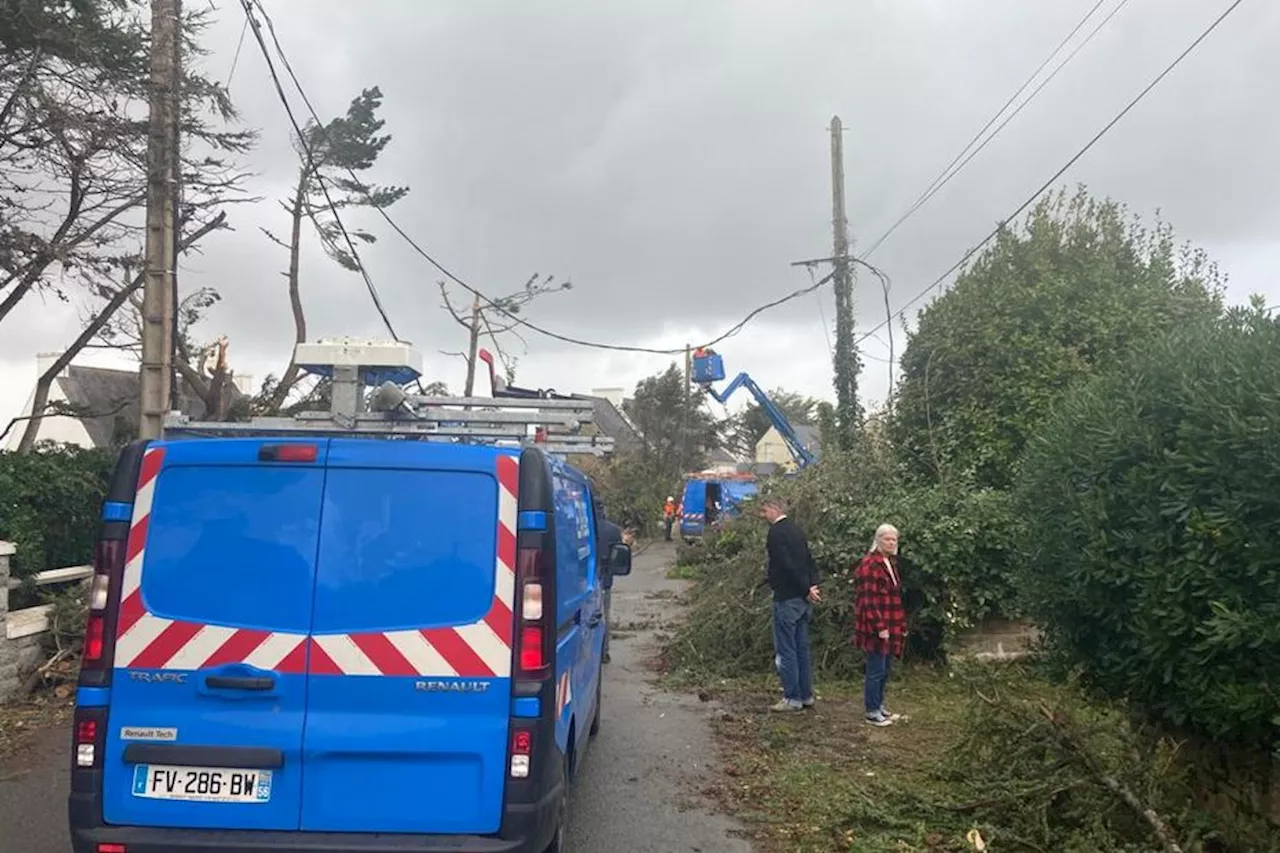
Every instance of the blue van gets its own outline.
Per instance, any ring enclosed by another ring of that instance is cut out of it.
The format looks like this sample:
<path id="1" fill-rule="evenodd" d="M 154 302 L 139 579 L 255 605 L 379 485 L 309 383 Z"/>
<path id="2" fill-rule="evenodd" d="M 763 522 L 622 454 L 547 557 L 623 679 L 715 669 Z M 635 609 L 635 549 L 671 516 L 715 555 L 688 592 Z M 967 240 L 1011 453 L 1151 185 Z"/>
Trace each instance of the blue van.
<path id="1" fill-rule="evenodd" d="M 738 475 L 689 475 L 686 480 L 681 503 L 680 535 L 687 542 L 692 542 L 702 537 L 707 529 L 717 527 L 723 518 L 736 516 L 742 503 L 758 493 L 758 485 L 753 477 Z"/>
<path id="2" fill-rule="evenodd" d="M 216 853 L 462 851 L 539 853 L 562 849 L 568 785 L 600 722 L 604 602 L 591 481 L 541 449 L 343 437 L 257 437 L 178 438 L 130 445 L 121 454 L 102 513 L 76 710 L 69 818 L 75 853 Z M 609 555 L 614 575 L 630 574 L 631 552 L 622 544 Z"/>

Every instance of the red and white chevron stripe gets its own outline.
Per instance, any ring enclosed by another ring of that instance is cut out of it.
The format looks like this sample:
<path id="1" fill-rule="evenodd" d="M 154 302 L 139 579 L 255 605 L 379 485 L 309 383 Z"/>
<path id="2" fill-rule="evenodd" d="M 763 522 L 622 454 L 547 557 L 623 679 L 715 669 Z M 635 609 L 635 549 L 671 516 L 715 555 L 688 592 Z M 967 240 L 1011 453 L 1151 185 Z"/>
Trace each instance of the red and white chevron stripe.
<path id="1" fill-rule="evenodd" d="M 147 611 L 141 588 L 146 541 L 157 476 L 163 465 L 164 447 L 145 451 L 137 488 L 128 541 L 117 635 L 116 667 L 192 671 L 236 662 L 288 674 L 503 678 L 510 677 L 515 578 L 518 489 L 518 461 L 507 455 L 497 457 L 498 503 L 496 538 L 495 592 L 489 612 L 478 622 L 454 627 L 351 634 L 315 635 L 242 629 L 162 618 Z"/>

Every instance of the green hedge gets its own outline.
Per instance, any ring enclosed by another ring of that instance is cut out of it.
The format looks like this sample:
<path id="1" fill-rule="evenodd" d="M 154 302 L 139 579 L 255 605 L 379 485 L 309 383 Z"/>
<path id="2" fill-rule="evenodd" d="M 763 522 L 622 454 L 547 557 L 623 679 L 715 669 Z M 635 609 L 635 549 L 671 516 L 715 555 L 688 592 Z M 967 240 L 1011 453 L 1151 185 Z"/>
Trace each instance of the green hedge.
<path id="1" fill-rule="evenodd" d="M 912 631 L 911 656 L 929 658 L 943 654 L 955 632 L 994 617 L 1016 617 L 1019 599 L 1012 577 L 1022 535 L 1009 493 L 948 484 L 917 488 L 903 486 L 890 468 L 857 455 L 829 457 L 794 480 L 769 482 L 769 488 L 787 497 L 791 514 L 805 531 L 822 573 L 824 601 L 816 610 L 812 639 L 817 668 L 829 675 L 851 674 L 860 667 L 860 657 L 851 647 L 853 616 L 852 569 L 869 548 L 876 526 L 887 521 L 900 528 L 902 536 L 903 578 Z M 769 670 L 773 658 L 769 590 L 764 586 L 764 522 L 743 516 L 700 545 L 682 552 L 682 562 L 693 567 L 698 579 L 688 623 L 677 631 L 669 650 L 672 664 L 722 675 L 738 675 Z"/>
<path id="2" fill-rule="evenodd" d="M 15 576 L 21 578 L 44 570 L 88 563 L 92 559 L 93 542 L 114 459 L 114 453 L 67 446 L 44 446 L 28 455 L 0 452 L 0 540 L 12 541 L 17 547 L 13 568 Z"/>
<path id="3" fill-rule="evenodd" d="M 1280 435 L 1280 324 L 1256 312 L 1236 311 L 1221 325 L 1183 330 L 1151 344 L 1130 363 L 1069 395 L 1037 440 L 1025 464 L 1018 500 L 1029 525 L 1027 570 L 1023 579 L 1028 607 L 1060 661 L 1079 667 L 1086 684 L 1102 694 L 1124 700 L 1162 723 L 1216 738 L 1252 743 L 1275 743 L 1280 725 Z"/>

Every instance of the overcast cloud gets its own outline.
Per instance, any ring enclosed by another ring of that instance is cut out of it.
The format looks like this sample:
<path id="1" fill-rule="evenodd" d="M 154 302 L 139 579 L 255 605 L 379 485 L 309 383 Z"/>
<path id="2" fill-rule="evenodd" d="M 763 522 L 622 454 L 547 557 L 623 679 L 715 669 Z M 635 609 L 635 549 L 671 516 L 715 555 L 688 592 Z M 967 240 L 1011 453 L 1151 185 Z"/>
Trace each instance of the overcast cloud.
<path id="1" fill-rule="evenodd" d="M 668 348 L 713 337 L 756 306 L 810 283 L 790 262 L 831 253 L 828 125 L 832 113 L 844 119 L 849 220 L 855 246 L 873 243 L 1077 22 L 1095 0 L 881 0 L 877 2 L 578 2 L 264 0 L 295 69 L 323 119 L 341 113 L 362 87 L 380 85 L 391 143 L 371 179 L 412 188 L 392 212 L 401 225 L 458 275 L 491 295 L 509 292 L 536 272 L 574 281 L 574 290 L 538 301 L 528 319 L 574 338 Z M 1066 176 L 1150 216 L 1158 208 L 1182 238 L 1206 247 L 1229 274 L 1233 302 L 1259 291 L 1280 302 L 1273 269 L 1280 258 L 1280 114 L 1272 107 L 1280 98 L 1280 3 L 1249 0 Z M 875 253 L 873 260 L 892 278 L 895 309 L 920 291 L 1057 169 L 1227 6 L 1227 0 L 1133 0 L 968 167 Z M 260 377 L 285 365 L 292 336 L 280 251 L 260 235 L 259 225 L 283 231 L 286 217 L 274 202 L 230 211 L 235 231 L 217 235 L 181 270 L 181 287 L 215 286 L 225 298 L 202 332 L 229 335 L 234 369 Z M 375 217 L 353 213 L 349 225 L 370 228 L 381 240 L 361 253 L 400 334 L 422 347 L 432 376 L 460 389 L 463 363 L 437 353 L 462 346 L 461 332 L 441 311 L 436 273 Z M 830 397 L 828 345 L 822 318 L 833 319 L 830 293 L 772 311 L 721 347 L 732 370 L 748 369 L 760 383 Z M 252 39 L 246 39 L 230 88 L 246 123 L 264 134 L 248 165 L 261 176 L 254 191 L 279 199 L 297 171 L 285 117 Z M 517 381 L 565 390 L 632 385 L 670 359 L 580 349 L 530 334 Z M 34 352 L 59 349 L 75 336 L 77 308 L 29 299 L 0 331 L 0 424 L 17 412 L 34 378 Z M 384 335 L 359 276 L 340 270 L 309 240 L 301 275 L 312 335 Z M 206 40 L 210 76 L 226 80 L 244 20 L 237 3 L 221 0 L 220 20 Z M 874 403 L 887 389 L 886 340 L 865 342 L 864 395 Z M 863 273 L 857 295 L 858 325 L 865 329 L 885 318 L 877 282 Z"/>

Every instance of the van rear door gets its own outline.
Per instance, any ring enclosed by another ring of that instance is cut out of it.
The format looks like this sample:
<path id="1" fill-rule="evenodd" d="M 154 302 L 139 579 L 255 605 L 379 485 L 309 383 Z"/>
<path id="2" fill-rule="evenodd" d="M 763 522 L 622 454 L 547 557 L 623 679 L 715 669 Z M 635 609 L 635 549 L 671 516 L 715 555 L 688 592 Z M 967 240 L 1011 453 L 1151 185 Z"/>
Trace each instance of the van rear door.
<path id="1" fill-rule="evenodd" d="M 146 449 L 134 504 L 121 594 L 105 753 L 103 817 L 107 823 L 145 826 L 297 830 L 302 789 L 301 763 L 306 687 L 305 665 L 320 525 L 326 441 L 291 442 L 217 439 L 156 444 Z"/>
<path id="2" fill-rule="evenodd" d="M 301 828 L 308 831 L 495 834 L 501 826 L 511 711 L 511 660 L 518 469 L 516 458 L 488 448 L 431 443 L 333 439 L 329 446 L 317 569 L 304 743 L 306 771 L 302 789 Z"/>

